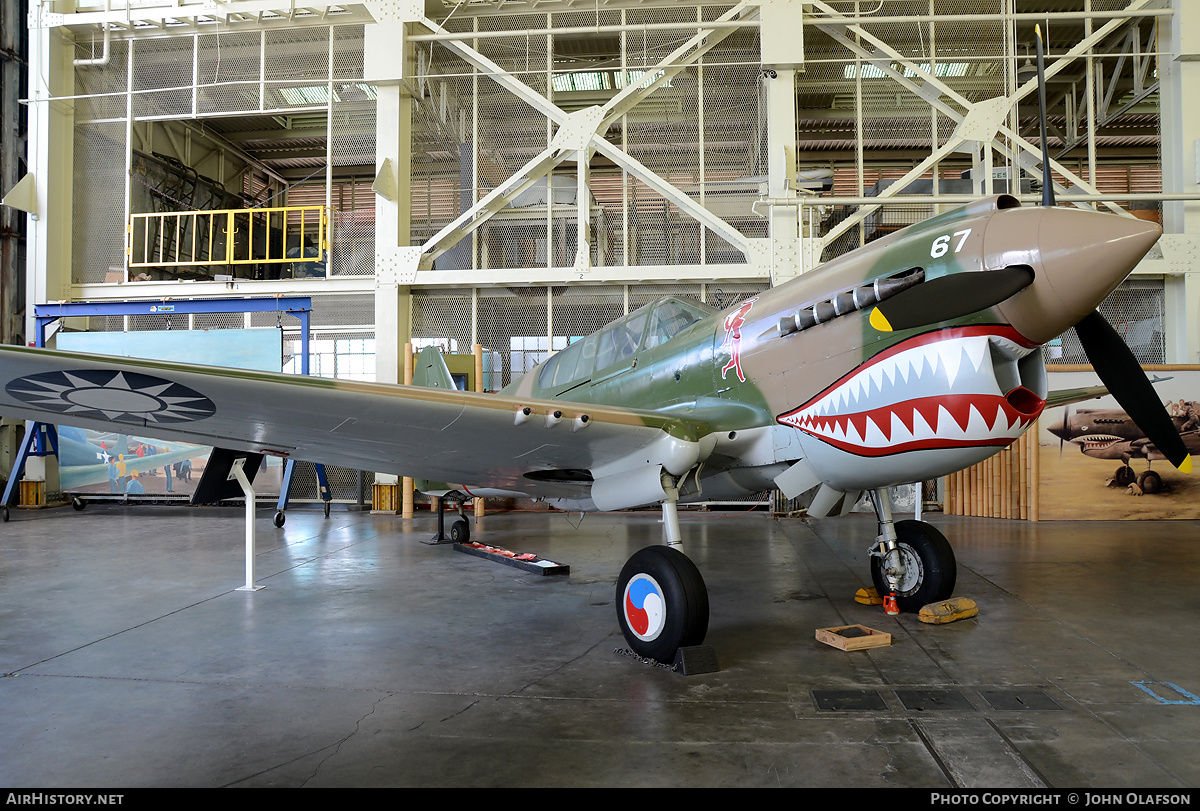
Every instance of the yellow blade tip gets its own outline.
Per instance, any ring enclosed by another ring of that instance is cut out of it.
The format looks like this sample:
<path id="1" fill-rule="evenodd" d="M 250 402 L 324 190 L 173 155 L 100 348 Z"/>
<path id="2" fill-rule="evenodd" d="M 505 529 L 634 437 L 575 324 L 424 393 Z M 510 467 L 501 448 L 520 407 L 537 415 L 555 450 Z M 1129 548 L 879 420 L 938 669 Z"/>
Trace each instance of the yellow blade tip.
<path id="1" fill-rule="evenodd" d="M 883 332 L 890 332 L 894 330 L 879 308 L 875 308 L 871 313 L 869 317 L 870 324 L 877 330 Z"/>
<path id="2" fill-rule="evenodd" d="M 1177 468 L 1184 473 L 1190 473 L 1192 470 L 1192 459 L 1189 453 Z"/>

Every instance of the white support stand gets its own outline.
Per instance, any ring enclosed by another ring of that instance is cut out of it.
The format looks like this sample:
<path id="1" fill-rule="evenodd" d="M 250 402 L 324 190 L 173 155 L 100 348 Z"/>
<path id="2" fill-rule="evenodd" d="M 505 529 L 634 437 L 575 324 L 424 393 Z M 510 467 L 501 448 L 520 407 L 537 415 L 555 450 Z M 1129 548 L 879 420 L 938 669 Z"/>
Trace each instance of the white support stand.
<path id="1" fill-rule="evenodd" d="M 246 584 L 236 590 L 243 591 L 257 591 L 266 587 L 255 585 L 254 559 L 255 547 L 255 529 L 254 525 L 255 501 L 255 494 L 243 470 L 245 459 L 240 458 L 234 461 L 228 479 L 236 479 L 241 487 L 245 497 L 246 509 L 245 560 Z"/>

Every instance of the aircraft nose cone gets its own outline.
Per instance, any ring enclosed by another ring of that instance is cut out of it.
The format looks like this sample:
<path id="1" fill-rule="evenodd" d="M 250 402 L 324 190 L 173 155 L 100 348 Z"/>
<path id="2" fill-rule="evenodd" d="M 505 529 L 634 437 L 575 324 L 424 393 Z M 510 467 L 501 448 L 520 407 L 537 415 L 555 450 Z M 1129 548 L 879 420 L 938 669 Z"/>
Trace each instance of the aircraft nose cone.
<path id="1" fill-rule="evenodd" d="M 999 218 L 997 233 L 989 226 L 986 243 L 990 262 L 998 261 L 991 249 L 1004 253 L 1003 243 L 1028 246 L 1030 234 L 1037 234 L 1033 250 L 1018 251 L 1024 258 L 1014 256 L 1003 264 L 1030 264 L 1035 270 L 1035 282 L 1001 306 L 1001 311 L 1017 331 L 1032 341 L 1043 344 L 1077 323 L 1096 308 L 1128 275 L 1163 233 L 1157 224 L 1113 214 L 1062 208 L 1014 209 L 1025 217 Z"/>
<path id="2" fill-rule="evenodd" d="M 1060 439 L 1067 440 L 1071 438 L 1070 433 L 1070 429 L 1066 426 L 1061 424 L 1058 424 L 1048 427 L 1048 431 L 1055 436 L 1059 437 Z"/>

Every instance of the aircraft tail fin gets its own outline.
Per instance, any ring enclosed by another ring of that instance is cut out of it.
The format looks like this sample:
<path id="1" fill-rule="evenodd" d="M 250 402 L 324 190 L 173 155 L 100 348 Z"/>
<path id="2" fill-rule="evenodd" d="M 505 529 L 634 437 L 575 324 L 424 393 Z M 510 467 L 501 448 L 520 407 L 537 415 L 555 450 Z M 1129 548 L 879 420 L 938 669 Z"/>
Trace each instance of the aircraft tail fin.
<path id="1" fill-rule="evenodd" d="M 418 354 L 414 368 L 413 385 L 418 386 L 444 389 L 454 391 L 456 387 L 446 363 L 439 349 L 435 346 L 431 346 L 424 349 Z"/>

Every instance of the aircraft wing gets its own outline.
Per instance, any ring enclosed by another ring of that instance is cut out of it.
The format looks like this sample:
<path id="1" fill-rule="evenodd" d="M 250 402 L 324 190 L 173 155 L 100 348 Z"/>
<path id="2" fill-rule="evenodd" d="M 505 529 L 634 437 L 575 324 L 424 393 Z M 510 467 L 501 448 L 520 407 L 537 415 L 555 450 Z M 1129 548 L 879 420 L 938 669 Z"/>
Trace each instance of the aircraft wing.
<path id="1" fill-rule="evenodd" d="M 1045 405 L 1047 409 L 1059 406 L 1067 405 L 1091 399 L 1096 399 L 1111 394 L 1105 386 L 1092 386 L 1051 391 L 1047 396 Z"/>
<path id="2" fill-rule="evenodd" d="M 689 445 L 710 432 L 706 423 L 635 409 L 533 400 L 439 389 L 371 383 L 6 346 L 0 348 L 0 414 L 22 418 L 263 453 L 359 469 L 546 496 L 579 496 L 579 483 L 568 475 L 527 478 L 525 474 L 549 471 L 620 471 L 646 468 L 666 446 Z"/>
<path id="3" fill-rule="evenodd" d="M 1097 386 L 1085 387 L 1050 391 L 1046 399 L 1046 408 L 1052 408 L 1058 406 L 1067 405 L 1091 399 L 1096 399 L 1112 394 L 1106 386 L 1101 385 Z M 1156 375 L 1148 381 L 1152 384 L 1169 381 L 1172 377 L 1161 377 Z"/>

